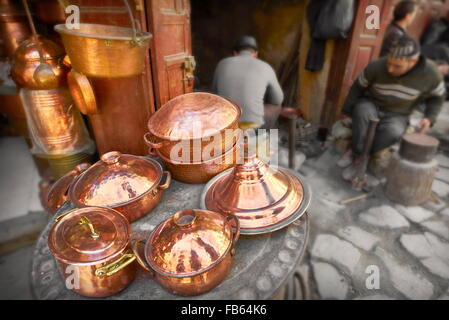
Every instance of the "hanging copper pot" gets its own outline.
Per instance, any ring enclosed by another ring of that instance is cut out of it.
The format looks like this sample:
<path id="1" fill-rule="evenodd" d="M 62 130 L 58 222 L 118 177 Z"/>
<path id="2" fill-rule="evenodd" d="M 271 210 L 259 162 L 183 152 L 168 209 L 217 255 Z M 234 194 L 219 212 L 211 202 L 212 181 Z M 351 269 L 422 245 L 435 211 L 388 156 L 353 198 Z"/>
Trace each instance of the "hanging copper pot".
<path id="1" fill-rule="evenodd" d="M 124 154 L 116 151 L 112 151 L 102 155 L 99 161 L 83 172 L 73 172 L 62 178 L 65 180 L 56 182 L 54 188 L 59 188 L 62 192 L 53 189 L 48 193 L 53 197 L 48 199 L 49 203 L 62 204 L 64 197 L 64 188 L 59 186 L 70 184 L 67 195 L 69 200 L 77 207 L 99 206 L 112 208 L 120 212 L 131 222 L 143 217 L 153 209 L 161 199 L 163 191 L 169 187 L 171 180 L 170 172 L 164 171 L 159 163 L 148 158 Z M 162 181 L 165 174 L 165 182 Z"/>
<path id="2" fill-rule="evenodd" d="M 187 209 L 179 212 L 156 227 L 151 234 L 143 249 L 142 241 L 134 241 L 133 250 L 140 265 L 152 274 L 153 278 L 164 288 L 171 293 L 183 296 L 192 296 L 201 294 L 211 290 L 220 284 L 227 276 L 231 268 L 235 245 L 239 237 L 239 221 L 235 216 L 204 210 Z"/>
<path id="3" fill-rule="evenodd" d="M 148 124 L 149 131 L 144 137 L 145 142 L 150 148 L 150 155 L 155 156 L 160 155 L 171 160 L 181 159 L 192 162 L 205 161 L 219 156 L 230 150 L 236 144 L 236 132 L 241 114 L 241 109 L 235 104 L 226 99 L 210 93 L 196 92 L 181 95 L 174 98 L 165 104 L 150 117 Z M 189 153 L 183 156 L 183 149 Z"/>
<path id="4" fill-rule="evenodd" d="M 113 209 L 94 207 L 70 210 L 57 217 L 56 222 L 51 229 L 48 238 L 48 247 L 55 258 L 62 276 L 65 280 L 66 286 L 81 295 L 91 297 L 104 297 L 114 295 L 127 287 L 135 279 L 136 266 L 134 262 L 135 257 L 130 248 L 130 242 L 131 228 L 129 223 L 123 215 Z"/>
<path id="5" fill-rule="evenodd" d="M 205 187 L 201 197 L 201 207 L 205 209 L 234 215 L 239 218 L 242 234 L 259 234 L 272 232 L 285 227 L 299 218 L 304 214 L 311 201 L 311 191 L 304 178 L 295 171 L 283 168 L 272 168 L 262 161 L 255 155 L 246 154 L 243 162 L 211 179 Z"/>

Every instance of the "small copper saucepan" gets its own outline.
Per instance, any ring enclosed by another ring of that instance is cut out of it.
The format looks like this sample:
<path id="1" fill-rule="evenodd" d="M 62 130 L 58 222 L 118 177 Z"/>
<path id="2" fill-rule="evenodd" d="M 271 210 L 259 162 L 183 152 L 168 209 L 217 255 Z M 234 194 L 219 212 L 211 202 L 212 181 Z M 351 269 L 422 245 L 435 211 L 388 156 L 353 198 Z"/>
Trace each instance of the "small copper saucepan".
<path id="1" fill-rule="evenodd" d="M 112 208 L 120 212 L 131 222 L 135 221 L 149 213 L 161 199 L 163 190 L 167 189 L 171 182 L 171 173 L 163 170 L 159 163 L 149 158 L 125 154 L 113 150 L 101 156 L 101 160 L 87 169 L 84 165 L 76 168 L 54 184 L 48 194 L 47 202 L 52 205 L 52 210 L 59 208 L 65 200 L 69 200 L 77 207 L 98 206 Z M 165 182 L 162 181 L 165 174 Z"/>
<path id="2" fill-rule="evenodd" d="M 116 210 L 98 207 L 90 207 L 67 211 L 56 218 L 56 222 L 51 229 L 48 238 L 48 246 L 57 263 L 67 288 L 76 292 L 81 295 L 91 297 L 104 297 L 114 295 L 127 287 L 135 279 L 136 266 L 134 262 L 136 258 L 130 247 L 131 227 L 126 218 Z"/>
<path id="3" fill-rule="evenodd" d="M 187 209 L 179 212 L 156 227 L 146 242 L 140 239 L 131 241 L 134 253 L 140 265 L 145 269 L 150 272 L 154 280 L 170 293 L 183 296 L 194 296 L 210 291 L 221 283 L 227 276 L 231 268 L 232 258 L 234 254 L 234 247 L 239 237 L 240 232 L 239 221 L 235 216 L 204 210 Z"/>

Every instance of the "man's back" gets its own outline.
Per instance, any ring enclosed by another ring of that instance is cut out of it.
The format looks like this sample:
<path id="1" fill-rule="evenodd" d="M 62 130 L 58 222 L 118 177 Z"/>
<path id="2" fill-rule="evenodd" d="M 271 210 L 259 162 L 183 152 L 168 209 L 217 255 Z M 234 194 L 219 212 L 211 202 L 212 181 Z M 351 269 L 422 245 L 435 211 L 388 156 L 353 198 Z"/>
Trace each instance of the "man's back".
<path id="1" fill-rule="evenodd" d="M 245 122 L 251 122 L 260 125 L 264 124 L 264 97 L 266 103 L 281 105 L 283 98 L 283 94 L 273 69 L 266 63 L 252 56 L 250 51 L 243 50 L 236 56 L 226 58 L 220 61 L 215 71 L 212 90 L 221 96 L 230 99 L 239 105 L 242 109 L 242 116 L 240 121 Z"/>

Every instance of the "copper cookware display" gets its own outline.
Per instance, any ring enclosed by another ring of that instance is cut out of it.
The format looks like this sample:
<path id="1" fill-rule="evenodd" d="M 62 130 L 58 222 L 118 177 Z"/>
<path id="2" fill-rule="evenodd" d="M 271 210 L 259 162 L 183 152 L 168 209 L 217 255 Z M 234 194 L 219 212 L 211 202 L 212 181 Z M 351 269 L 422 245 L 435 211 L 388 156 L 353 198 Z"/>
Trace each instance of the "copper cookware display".
<path id="1" fill-rule="evenodd" d="M 225 136 L 233 131 L 225 129 L 238 129 L 238 122 L 242 113 L 239 107 L 226 99 L 210 93 L 195 92 L 181 95 L 174 98 L 165 104 L 150 117 L 148 124 L 149 131 L 144 137 L 145 142 L 150 148 L 150 155 L 155 156 L 160 155 L 172 161 L 196 162 L 208 160 L 219 156 L 228 151 L 234 146 L 236 141 L 235 136 Z M 182 148 L 188 149 L 188 155 L 183 154 Z M 210 154 L 205 150 L 211 150 Z M 214 153 L 218 150 L 219 154 Z"/>
<path id="2" fill-rule="evenodd" d="M 59 216 L 49 233 L 48 242 L 49 249 L 55 258 L 62 276 L 66 282 L 66 286 L 81 295 L 91 297 L 104 297 L 114 295 L 127 287 L 135 279 L 136 266 L 134 262 L 135 258 L 130 247 L 130 238 L 131 230 L 129 222 L 122 214 L 112 209 L 96 207 L 89 207 L 70 211 Z"/>
<path id="3" fill-rule="evenodd" d="M 52 208 L 57 208 L 64 200 L 68 199 L 77 207 L 99 206 L 113 208 L 120 212 L 131 222 L 136 220 L 146 215 L 155 207 L 162 197 L 162 192 L 169 187 L 171 180 L 170 172 L 164 171 L 159 163 L 148 158 L 124 154 L 116 151 L 112 151 L 102 155 L 99 161 L 87 169 L 78 168 L 68 174 L 56 183 L 50 191 L 49 206 L 52 202 L 58 204 Z M 163 183 L 163 176 L 166 177 Z"/>
<path id="4" fill-rule="evenodd" d="M 234 215 L 239 218 L 242 234 L 257 234 L 268 233 L 283 228 L 301 217 L 309 206 L 311 198 L 311 191 L 304 178 L 294 171 L 282 168 L 272 168 L 262 161 L 255 155 L 246 156 L 243 162 L 211 179 L 205 187 L 201 199 L 201 207 L 205 209 Z"/>
<path id="5" fill-rule="evenodd" d="M 139 264 L 151 273 L 155 281 L 168 291 L 176 295 L 191 296 L 202 294 L 214 288 L 224 280 L 230 271 L 235 245 L 239 237 L 239 221 L 235 216 L 204 210 L 187 209 L 179 212 L 156 227 L 151 234 L 145 246 L 143 255 L 139 249 L 139 242 L 134 242 L 133 249 Z"/>

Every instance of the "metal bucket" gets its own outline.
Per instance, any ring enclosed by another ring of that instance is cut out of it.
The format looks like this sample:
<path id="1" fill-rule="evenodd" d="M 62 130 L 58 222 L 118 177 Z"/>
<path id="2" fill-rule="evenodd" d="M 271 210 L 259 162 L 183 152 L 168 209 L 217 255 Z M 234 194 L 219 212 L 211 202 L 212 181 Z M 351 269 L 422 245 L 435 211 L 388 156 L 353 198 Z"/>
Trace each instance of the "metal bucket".
<path id="1" fill-rule="evenodd" d="M 69 57 L 73 68 L 78 72 L 91 77 L 112 78 L 127 77 L 137 75 L 143 72 L 145 65 L 145 57 L 151 36 L 148 32 L 137 31 L 130 7 L 127 0 L 125 1 L 132 28 L 127 28 L 115 26 L 96 24 L 87 24 L 81 23 L 78 29 L 68 29 L 65 24 L 58 24 L 53 28 L 61 35 L 64 46 Z"/>

